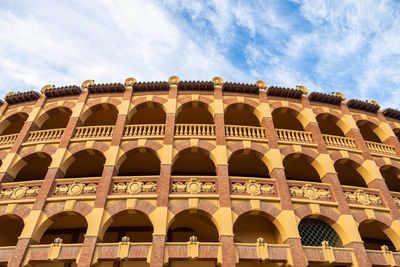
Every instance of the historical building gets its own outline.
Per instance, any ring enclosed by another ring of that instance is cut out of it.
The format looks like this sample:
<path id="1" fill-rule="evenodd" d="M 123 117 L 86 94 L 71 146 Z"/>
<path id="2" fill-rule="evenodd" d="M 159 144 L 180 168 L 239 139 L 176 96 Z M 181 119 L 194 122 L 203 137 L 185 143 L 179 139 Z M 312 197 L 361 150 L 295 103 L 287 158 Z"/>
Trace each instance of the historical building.
<path id="1" fill-rule="evenodd" d="M 0 107 L 0 266 L 98 266 L 102 267 L 131 266 L 173 267 L 194 266 L 254 267 L 259 266 L 360 266 L 400 266 L 400 217 L 400 111 L 393 109 L 381 110 L 375 101 L 346 100 L 343 94 L 309 93 L 304 86 L 293 88 L 269 87 L 262 81 L 252 84 L 228 83 L 217 77 L 209 81 L 181 81 L 175 75 L 166 82 L 138 82 L 130 77 L 124 83 L 96 84 L 90 79 L 80 86 L 45 87 L 39 92 L 8 93 Z"/>

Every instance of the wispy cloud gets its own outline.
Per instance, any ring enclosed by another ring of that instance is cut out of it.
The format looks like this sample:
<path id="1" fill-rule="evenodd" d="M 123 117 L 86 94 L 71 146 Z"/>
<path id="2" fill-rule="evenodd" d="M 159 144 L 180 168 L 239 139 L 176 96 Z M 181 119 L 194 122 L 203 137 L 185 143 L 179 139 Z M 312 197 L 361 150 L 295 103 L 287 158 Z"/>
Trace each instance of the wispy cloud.
<path id="1" fill-rule="evenodd" d="M 134 76 L 140 80 L 165 80 L 174 73 L 185 79 L 209 79 L 216 75 L 221 75 L 227 80 L 249 82 L 262 79 L 271 84 L 287 86 L 302 84 L 313 90 L 330 92 L 340 90 L 350 97 L 365 99 L 376 99 L 384 106 L 399 107 L 400 67 L 400 5 L 395 1 L 331 1 L 327 0 L 265 1 L 228 1 L 214 0 L 191 1 L 177 0 L 151 1 L 115 1 L 109 0 L 64 2 L 39 0 L 34 2 L 5 0 L 0 5 L 0 89 L 3 95 L 10 90 L 38 89 L 47 82 L 58 85 L 79 84 L 86 79 L 94 79 L 98 82 L 120 81 L 129 76 Z"/>

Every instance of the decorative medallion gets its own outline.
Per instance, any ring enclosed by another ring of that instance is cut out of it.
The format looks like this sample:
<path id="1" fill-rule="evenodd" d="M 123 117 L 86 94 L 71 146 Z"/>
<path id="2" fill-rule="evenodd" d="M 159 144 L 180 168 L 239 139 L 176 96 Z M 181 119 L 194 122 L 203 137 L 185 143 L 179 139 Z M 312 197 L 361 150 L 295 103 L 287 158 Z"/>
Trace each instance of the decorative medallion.
<path id="1" fill-rule="evenodd" d="M 365 193 L 363 189 L 357 189 L 356 191 L 352 192 L 346 192 L 344 193 L 346 198 L 349 202 L 353 202 L 368 206 L 369 205 L 382 205 L 382 202 L 379 196 L 377 195 Z"/>
<path id="2" fill-rule="evenodd" d="M 172 183 L 172 184 L 171 192 L 182 193 L 187 192 L 185 193 L 195 194 L 203 192 L 206 192 L 211 193 L 216 192 L 215 182 L 201 182 L 196 179 L 193 178 L 186 182 L 179 181 L 175 182 Z"/>
<path id="3" fill-rule="evenodd" d="M 80 183 L 75 183 L 71 185 L 70 184 L 68 191 L 68 193 L 67 194 L 71 196 L 75 196 L 80 195 L 83 191 L 84 184 Z"/>
<path id="4" fill-rule="evenodd" d="M 254 180 L 250 180 L 247 182 L 237 182 L 233 184 L 232 185 L 232 192 L 237 193 L 248 194 L 254 196 L 262 194 L 263 195 L 273 195 L 275 192 L 273 185 L 267 184 L 263 184 L 259 183 Z"/>
<path id="5" fill-rule="evenodd" d="M 135 180 L 132 180 L 131 182 L 127 184 L 127 188 L 126 191 L 130 194 L 136 194 L 142 191 L 143 183 L 139 181 Z"/>
<path id="6" fill-rule="evenodd" d="M 19 186 L 15 188 L 11 196 L 12 199 L 19 199 L 25 196 L 26 194 L 26 192 L 28 188 L 24 186 Z"/>
<path id="7" fill-rule="evenodd" d="M 311 184 L 306 184 L 301 187 L 296 186 L 292 186 L 289 188 L 290 192 L 293 197 L 298 197 L 307 198 L 311 200 L 324 199 L 331 199 L 331 195 L 328 189 L 321 188 L 317 188 L 317 187 Z"/>

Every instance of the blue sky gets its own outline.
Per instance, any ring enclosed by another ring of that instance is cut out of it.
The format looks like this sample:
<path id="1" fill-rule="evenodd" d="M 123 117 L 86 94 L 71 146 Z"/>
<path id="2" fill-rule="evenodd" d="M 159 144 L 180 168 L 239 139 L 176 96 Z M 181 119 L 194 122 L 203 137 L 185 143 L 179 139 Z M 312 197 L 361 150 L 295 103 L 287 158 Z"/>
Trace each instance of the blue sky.
<path id="1" fill-rule="evenodd" d="M 126 1 L 122 0 L 86 1 L 33 1 L 1 0 L 0 8 L 0 96 L 10 91 L 39 90 L 44 84 L 66 85 L 75 84 L 80 85 L 83 80 L 93 79 L 97 82 L 121 82 L 130 75 L 140 80 L 166 80 L 169 76 L 178 75 L 184 80 L 209 80 L 214 76 L 220 76 L 228 81 L 253 83 L 260 78 L 270 85 L 288 86 L 305 85 L 311 91 L 333 92 L 342 91 L 350 98 L 377 100 L 384 107 L 400 108 L 400 2 L 371 0 L 347 1 L 302 0 L 282 1 L 226 1 L 222 0 L 204 1 L 171 0 L 159 1 Z"/>

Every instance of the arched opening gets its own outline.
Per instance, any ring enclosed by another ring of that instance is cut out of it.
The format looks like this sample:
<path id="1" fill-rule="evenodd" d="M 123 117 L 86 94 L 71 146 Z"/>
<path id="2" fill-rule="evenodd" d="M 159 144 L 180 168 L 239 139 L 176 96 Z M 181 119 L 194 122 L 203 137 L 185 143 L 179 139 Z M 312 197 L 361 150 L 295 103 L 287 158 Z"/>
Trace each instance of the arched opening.
<path id="1" fill-rule="evenodd" d="M 374 131 L 374 130 L 377 126 L 370 122 L 365 120 L 360 120 L 356 122 L 361 134 L 365 141 L 369 141 L 373 142 L 382 143 L 382 142 L 379 137 Z"/>
<path id="2" fill-rule="evenodd" d="M 262 159 L 262 155 L 252 150 L 241 150 L 233 153 L 228 162 L 229 175 L 232 176 L 255 177 L 260 177 L 262 178 L 269 177 L 269 171 Z"/>
<path id="3" fill-rule="evenodd" d="M 64 244 L 75 243 L 83 243 L 85 234 L 87 230 L 87 222 L 85 218 L 81 215 L 77 213 L 73 212 L 63 212 L 56 215 L 50 219 L 51 222 L 49 226 L 42 236 L 39 244 L 48 244 L 53 243 L 55 238 L 61 238 Z"/>
<path id="4" fill-rule="evenodd" d="M 160 161 L 156 154 L 153 150 L 144 148 L 138 148 L 128 151 L 125 155 L 125 159 L 122 163 L 119 169 L 118 174 L 120 176 L 129 175 L 133 176 L 140 175 L 160 175 Z"/>
<path id="5" fill-rule="evenodd" d="M 23 112 L 19 112 L 6 118 L 0 125 L 0 129 L 1 135 L 5 135 L 16 134 L 20 132 L 24 124 L 28 117 L 28 114 L 27 114 Z"/>
<path id="6" fill-rule="evenodd" d="M 235 243 L 256 243 L 258 237 L 264 238 L 265 243 L 276 244 L 281 243 L 281 238 L 280 233 L 276 226 L 272 223 L 272 219 L 268 218 L 261 213 L 257 215 L 249 213 L 247 213 L 238 217 L 234 225 L 233 230 Z"/>
<path id="7" fill-rule="evenodd" d="M 400 192 L 400 171 L 399 169 L 389 165 L 385 165 L 380 168 L 380 171 L 382 175 L 385 180 L 386 184 L 390 191 Z"/>
<path id="8" fill-rule="evenodd" d="M 305 218 L 300 221 L 298 228 L 301 239 L 302 246 L 321 246 L 322 241 L 328 241 L 329 245 L 335 247 L 342 247 L 342 242 L 339 236 L 333 228 L 327 223 L 323 221 L 318 219 L 309 218 Z"/>
<path id="9" fill-rule="evenodd" d="M 400 128 L 395 129 L 393 130 L 398 140 L 400 141 Z"/>
<path id="10" fill-rule="evenodd" d="M 131 210 L 125 211 L 119 213 L 113 217 L 113 221 L 107 229 L 103 238 L 103 242 L 108 243 L 116 243 L 121 241 L 122 237 L 126 236 L 130 238 L 130 242 L 152 242 L 153 226 L 148 217 L 144 213 Z"/>
<path id="11" fill-rule="evenodd" d="M 65 173 L 65 178 L 91 177 L 98 177 L 102 176 L 103 169 L 104 165 L 106 159 L 102 153 L 96 150 L 90 150 L 85 150 L 78 152 L 73 155 L 71 160 L 72 162 L 67 169 Z"/>
<path id="12" fill-rule="evenodd" d="M 212 221 L 210 217 L 203 212 L 195 210 L 191 210 L 189 211 L 184 211 L 178 214 L 174 217 L 173 221 L 169 227 L 167 235 L 167 241 L 172 242 L 185 242 L 189 241 L 191 236 L 196 236 L 199 242 L 218 242 L 219 238 L 218 230 Z"/>
<path id="13" fill-rule="evenodd" d="M 254 108 L 249 105 L 242 103 L 237 103 L 239 104 L 235 104 L 228 106 L 228 107 L 225 111 L 224 117 L 224 121 L 226 125 L 235 125 L 254 126 L 259 127 L 260 125 L 259 119 L 257 117 L 254 113 Z"/>
<path id="14" fill-rule="evenodd" d="M 373 220 L 368 220 L 361 223 L 360 224 L 358 229 L 361 237 L 364 243 L 364 247 L 367 249 L 374 250 L 381 250 L 381 246 L 385 245 L 388 246 L 389 250 L 394 251 L 396 251 L 394 244 L 392 242 L 384 232 L 383 230 L 386 228 L 383 224 L 377 221 Z"/>
<path id="15" fill-rule="evenodd" d="M 177 112 L 176 123 L 179 124 L 214 124 L 214 121 L 213 116 L 208 109 L 208 107 L 205 103 L 196 101 L 186 103 L 181 106 L 178 110 Z"/>
<path id="16" fill-rule="evenodd" d="M 356 170 L 359 168 L 359 164 L 351 160 L 347 159 L 340 159 L 334 163 L 334 167 L 336 171 L 341 185 L 346 185 L 360 187 L 367 187 L 366 183 L 364 179 L 360 173 Z"/>
<path id="17" fill-rule="evenodd" d="M 338 118 L 328 113 L 322 113 L 324 114 L 319 114 L 316 118 L 317 121 L 322 134 L 332 135 L 337 136 L 345 136 L 342 130 L 337 124 Z"/>
<path id="18" fill-rule="evenodd" d="M 153 102 L 147 102 L 140 104 L 134 108 L 131 112 L 132 114 L 130 118 L 129 123 L 130 125 L 141 124 L 165 124 L 166 118 L 166 114 L 161 104 Z"/>
<path id="19" fill-rule="evenodd" d="M 298 112 L 292 109 L 288 108 L 276 108 L 272 113 L 273 123 L 275 128 L 278 129 L 286 129 L 291 130 L 304 131 L 304 127 L 298 119 L 297 120 Z"/>
<path id="20" fill-rule="evenodd" d="M 321 182 L 320 177 L 318 173 L 311 163 L 315 160 L 314 159 L 304 154 L 298 153 L 295 153 L 288 155 L 284 158 L 283 162 L 283 166 L 285 171 L 286 179 L 289 180 L 294 180 L 314 182 Z"/>
<path id="21" fill-rule="evenodd" d="M 216 176 L 216 168 L 213 161 L 209 156 L 207 151 L 203 150 L 204 149 L 193 147 L 195 148 L 189 148 L 184 150 L 179 153 L 172 167 L 172 175 L 201 175 Z"/>
<path id="22" fill-rule="evenodd" d="M 82 118 L 83 122 L 83 126 L 88 126 L 109 125 L 115 125 L 118 115 L 118 110 L 115 106 L 108 104 L 99 104 L 92 107 L 86 112 Z"/>
<path id="23" fill-rule="evenodd" d="M 38 121 L 38 128 L 41 130 L 53 129 L 62 128 L 66 128 L 68 124 L 71 114 L 72 116 L 72 112 L 70 109 L 62 107 L 58 107 L 60 108 L 55 108 L 50 110 L 41 116 Z"/>
<path id="24" fill-rule="evenodd" d="M 2 215 L 4 216 L 0 216 L 0 247 L 5 246 L 16 246 L 19 237 L 24 227 L 24 223 L 23 220 L 19 217 L 11 215 Z"/>
<path id="25" fill-rule="evenodd" d="M 49 165 L 50 166 L 52 159 L 47 153 L 38 152 L 27 156 L 22 159 L 15 165 L 20 168 L 15 177 L 15 181 L 24 181 L 39 180 L 43 180 L 47 173 Z"/>

